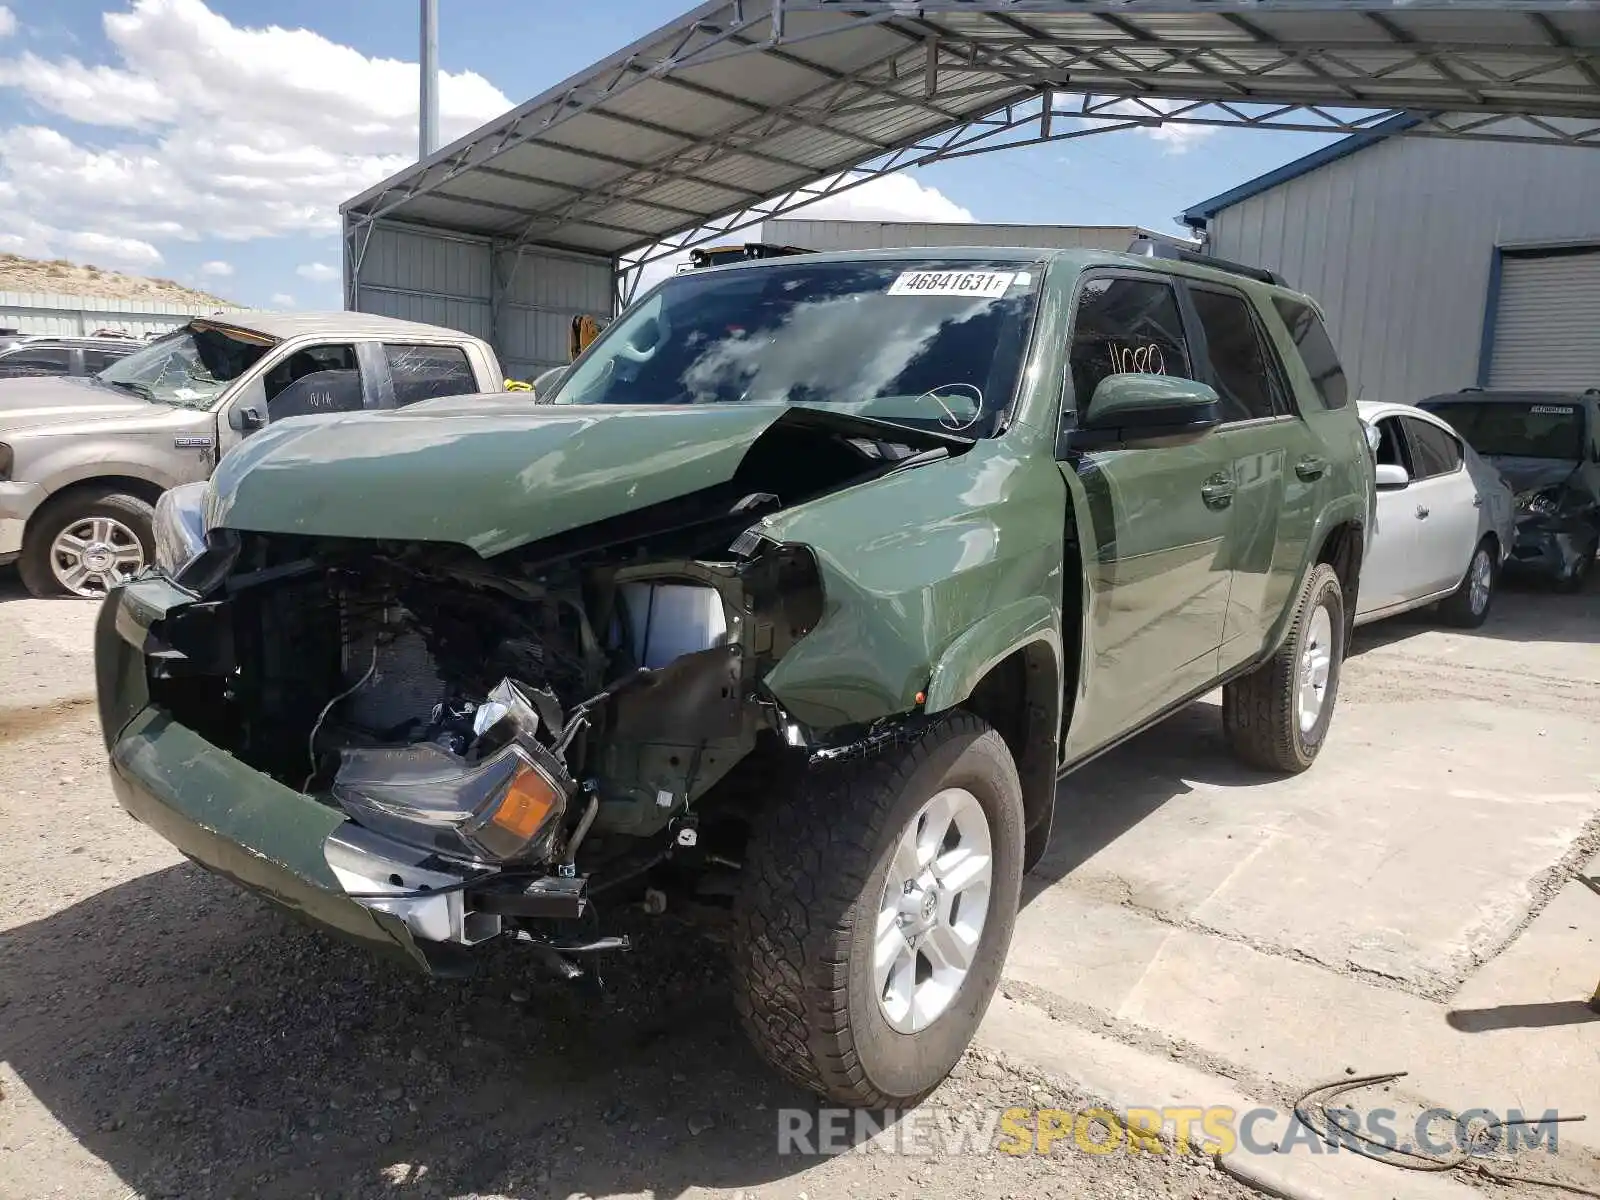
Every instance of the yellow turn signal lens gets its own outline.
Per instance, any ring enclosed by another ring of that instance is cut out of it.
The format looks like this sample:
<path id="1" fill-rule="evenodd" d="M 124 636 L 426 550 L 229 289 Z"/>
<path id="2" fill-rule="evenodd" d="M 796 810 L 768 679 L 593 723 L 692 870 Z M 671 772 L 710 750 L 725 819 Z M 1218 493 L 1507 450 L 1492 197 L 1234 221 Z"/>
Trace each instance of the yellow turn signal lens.
<path id="1" fill-rule="evenodd" d="M 561 794 L 555 785 L 534 768 L 525 765 L 519 769 L 491 819 L 493 825 L 525 841 L 532 838 L 561 799 Z"/>

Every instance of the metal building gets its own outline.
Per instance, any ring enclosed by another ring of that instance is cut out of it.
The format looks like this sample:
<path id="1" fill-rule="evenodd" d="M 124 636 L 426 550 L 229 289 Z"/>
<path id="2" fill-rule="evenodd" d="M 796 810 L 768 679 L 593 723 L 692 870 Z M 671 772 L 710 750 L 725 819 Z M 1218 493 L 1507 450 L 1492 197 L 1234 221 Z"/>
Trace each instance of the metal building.
<path id="1" fill-rule="evenodd" d="M 764 223 L 762 237 L 764 241 L 822 251 L 924 246 L 1034 246 L 1125 251 L 1134 239 L 1144 238 L 1190 248 L 1193 242 L 1130 225 L 1044 225 L 960 222 L 894 222 L 890 221 L 781 219 Z"/>
<path id="2" fill-rule="evenodd" d="M 86 336 L 102 329 L 110 329 L 136 336 L 162 332 L 177 327 L 198 316 L 213 316 L 219 313 L 249 311 L 240 307 L 221 304 L 202 305 L 161 302 L 149 299 L 123 299 L 50 293 L 0 292 L 0 328 L 15 330 L 22 333 L 64 336 Z"/>
<path id="3" fill-rule="evenodd" d="M 1205 236 L 1207 253 L 1267 267 L 1321 301 L 1347 370 L 1366 399 L 1409 401 L 1468 385 L 1543 388 L 1600 386 L 1600 156 L 1534 144 L 1428 140 L 1397 136 L 1416 121 L 1405 115 L 1317 151 L 1189 209 L 1182 219 Z"/>
<path id="4" fill-rule="evenodd" d="M 348 307 L 452 324 L 489 337 L 514 376 L 563 362 L 574 315 L 610 316 L 651 264 L 773 220 L 896 171 L 1017 146 L 1066 141 L 1126 129 L 1189 125 L 1361 133 L 1401 111 L 1414 114 L 1405 138 L 1539 140 L 1567 147 L 1600 147 L 1600 9 L 1584 0 L 1450 0 L 1117 0 L 706 0 L 673 21 L 344 203 L 344 294 Z"/>

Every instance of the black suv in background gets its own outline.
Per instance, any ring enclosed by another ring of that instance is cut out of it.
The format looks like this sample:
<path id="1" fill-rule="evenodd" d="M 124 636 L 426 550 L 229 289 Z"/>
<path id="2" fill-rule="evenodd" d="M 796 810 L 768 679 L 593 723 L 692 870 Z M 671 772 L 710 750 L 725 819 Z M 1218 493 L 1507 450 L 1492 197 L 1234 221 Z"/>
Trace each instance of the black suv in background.
<path id="1" fill-rule="evenodd" d="M 1548 578 L 1575 592 L 1583 587 L 1600 549 L 1600 387 L 1578 392 L 1466 389 L 1421 400 L 1418 406 L 1448 421 L 1482 458 L 1502 474 L 1516 496 L 1516 539 L 1506 568 Z"/>
<path id="2" fill-rule="evenodd" d="M 10 335 L 0 338 L 0 379 L 45 376 L 92 376 L 146 343 L 133 337 L 90 337 L 39 335 Z"/>

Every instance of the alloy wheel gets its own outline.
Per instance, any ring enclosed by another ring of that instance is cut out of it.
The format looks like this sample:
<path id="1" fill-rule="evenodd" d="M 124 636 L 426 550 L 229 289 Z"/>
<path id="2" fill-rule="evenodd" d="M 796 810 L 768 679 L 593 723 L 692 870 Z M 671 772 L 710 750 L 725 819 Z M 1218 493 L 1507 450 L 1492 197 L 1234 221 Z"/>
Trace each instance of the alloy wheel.
<path id="1" fill-rule="evenodd" d="M 134 575 L 145 565 L 144 549 L 135 533 L 121 521 L 105 516 L 93 516 L 69 523 L 57 535 L 50 548 L 50 565 L 56 581 L 69 592 L 80 597 L 99 598 Z"/>
<path id="2" fill-rule="evenodd" d="M 977 797 L 964 788 L 947 788 L 928 801 L 902 831 L 897 843 L 880 903 L 874 942 L 874 975 L 881 1012 L 890 1027 L 903 1034 L 915 1034 L 931 1025 L 949 1006 L 969 974 L 978 951 L 989 912 L 994 864 L 989 821 Z"/>
<path id="3" fill-rule="evenodd" d="M 1332 663 L 1333 637 L 1332 619 L 1326 606 L 1318 606 L 1313 614 L 1300 657 L 1295 707 L 1301 734 L 1308 734 L 1316 726 L 1326 702 Z"/>

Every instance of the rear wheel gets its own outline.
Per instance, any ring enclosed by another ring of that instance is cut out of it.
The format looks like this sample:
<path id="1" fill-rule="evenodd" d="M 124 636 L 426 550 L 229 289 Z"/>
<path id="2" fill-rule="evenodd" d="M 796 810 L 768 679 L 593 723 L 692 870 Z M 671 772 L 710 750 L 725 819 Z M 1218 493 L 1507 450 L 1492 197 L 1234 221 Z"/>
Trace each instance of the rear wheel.
<path id="1" fill-rule="evenodd" d="M 757 1050 L 782 1074 L 837 1104 L 880 1107 L 913 1103 L 941 1083 L 968 1046 L 998 984 L 1018 905 L 1024 842 L 1021 788 L 1014 762 L 1000 735 L 969 713 L 944 714 L 908 740 L 869 761 L 821 770 L 772 808 L 752 838 L 736 909 L 733 945 L 735 1004 Z"/>
<path id="2" fill-rule="evenodd" d="M 1248 674 L 1226 685 L 1223 691 L 1223 719 L 1226 736 L 1235 754 L 1247 763 L 1265 770 L 1295 773 L 1308 769 L 1322 747 L 1335 705 L 1348 632 L 1340 583 L 1331 566 L 1320 564 L 1312 569 L 1301 589 L 1288 639 L 1274 656 Z"/>
<path id="3" fill-rule="evenodd" d="M 140 571 L 153 554 L 153 508 L 146 500 L 109 488 L 86 487 L 63 494 L 45 503 L 29 521 L 17 567 L 28 592 L 40 597 L 66 595 L 98 599 Z"/>
<path id="4" fill-rule="evenodd" d="M 1467 570 L 1457 590 L 1439 604 L 1440 617 L 1447 623 L 1460 628 L 1475 628 L 1483 624 L 1489 613 L 1498 574 L 1496 563 L 1494 541 L 1486 537 L 1476 548 Z"/>

